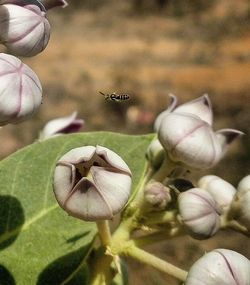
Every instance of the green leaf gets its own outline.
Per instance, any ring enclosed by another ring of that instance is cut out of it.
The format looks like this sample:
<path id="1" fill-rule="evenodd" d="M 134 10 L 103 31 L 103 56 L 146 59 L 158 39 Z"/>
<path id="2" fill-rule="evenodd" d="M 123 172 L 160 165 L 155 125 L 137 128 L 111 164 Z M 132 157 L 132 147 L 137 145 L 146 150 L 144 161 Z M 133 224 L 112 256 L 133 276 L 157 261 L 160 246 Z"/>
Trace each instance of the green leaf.
<path id="1" fill-rule="evenodd" d="M 133 190 L 138 183 L 145 169 L 145 152 L 154 135 L 132 136 L 103 132 L 96 133 L 86 133 L 69 135 L 57 137 L 41 142 L 37 142 L 17 152 L 0 162 L 0 280 L 0 284 L 16 284 L 21 285 L 34 284 L 43 285 L 72 284 L 77 285 L 86 283 L 87 269 L 85 260 L 91 249 L 93 240 L 96 235 L 96 227 L 94 223 L 88 223 L 68 216 L 57 204 L 52 191 L 53 174 L 56 162 L 63 154 L 73 148 L 86 145 L 102 145 L 115 151 L 127 162 L 133 174 Z M 68 277 L 71 281 L 64 283 Z"/>

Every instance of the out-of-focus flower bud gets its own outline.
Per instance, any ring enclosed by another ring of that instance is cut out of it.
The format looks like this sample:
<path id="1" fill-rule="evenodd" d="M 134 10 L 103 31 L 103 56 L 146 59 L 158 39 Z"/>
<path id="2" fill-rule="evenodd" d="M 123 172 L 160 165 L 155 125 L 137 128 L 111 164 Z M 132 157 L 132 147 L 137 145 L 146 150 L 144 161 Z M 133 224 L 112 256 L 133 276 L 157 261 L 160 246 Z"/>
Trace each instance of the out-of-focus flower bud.
<path id="1" fill-rule="evenodd" d="M 234 200 L 232 203 L 232 209 L 234 213 L 234 218 L 243 225 L 249 230 L 250 230 L 250 175 L 248 175 L 241 180 L 237 188 L 237 192 L 235 196 Z"/>
<path id="2" fill-rule="evenodd" d="M 33 4 L 29 5 L 22 6 L 10 4 L 0 5 L 0 42 L 6 46 L 14 55 L 21 56 L 26 56 L 28 57 L 36 55 L 45 49 L 48 43 L 50 35 L 50 25 L 46 17 L 46 12 L 41 10 L 38 6 Z"/>
<path id="3" fill-rule="evenodd" d="M 178 203 L 180 216 L 182 221 L 188 229 L 193 237 L 200 239 L 204 239 L 212 236 L 219 230 L 220 226 L 220 210 L 216 203 L 211 194 L 204 190 L 199 188 L 194 188 L 182 193 L 178 197 Z"/>
<path id="4" fill-rule="evenodd" d="M 203 189 L 209 192 L 213 197 L 222 210 L 226 210 L 230 205 L 233 199 L 236 192 L 236 190 L 231 184 L 219 177 L 214 175 L 207 175 L 203 177 L 198 181 L 198 187 Z"/>
<path id="5" fill-rule="evenodd" d="M 80 130 L 84 123 L 84 120 L 80 119 L 77 119 L 77 112 L 73 112 L 70 116 L 54 119 L 48 122 L 40 133 L 39 140 L 44 140 L 54 136 L 57 136 L 61 134 L 67 134 L 77 132 Z"/>
<path id="6" fill-rule="evenodd" d="M 247 258 L 240 254 L 234 251 L 226 249 L 216 249 L 206 254 L 193 264 L 189 272 L 186 280 L 185 285 L 246 285 L 250 285 L 250 262 Z"/>
<path id="7" fill-rule="evenodd" d="M 0 92 L 1 96 L 0 109 L 0 125 L 4 125 L 10 123 L 18 123 L 23 121 L 31 117 L 35 112 L 41 104 L 42 100 L 42 88 L 39 80 L 37 76 L 28 66 L 24 64 L 17 58 L 13 56 L 2 53 L 0 53 Z"/>
<path id="8" fill-rule="evenodd" d="M 102 146 L 85 146 L 73 149 L 60 158 L 56 166 L 54 177 L 54 191 L 56 199 L 61 207 L 72 216 L 88 221 L 94 221 L 110 219 L 124 207 L 130 195 L 131 181 L 131 173 L 129 168 L 119 155 L 112 151 Z"/>
<path id="9" fill-rule="evenodd" d="M 145 189 L 145 200 L 154 207 L 154 209 L 160 210 L 164 209 L 171 200 L 170 189 L 161 183 L 159 182 L 153 181 L 148 184 Z"/>
<path id="10" fill-rule="evenodd" d="M 152 167 L 156 170 L 160 167 L 164 159 L 165 155 L 165 151 L 158 139 L 154 139 L 149 146 L 146 153 L 146 156 Z"/>
<path id="11" fill-rule="evenodd" d="M 57 7 L 61 7 L 64 8 L 68 6 L 68 3 L 64 0 L 41 0 L 42 3 L 46 9 L 46 10 Z"/>
<path id="12" fill-rule="evenodd" d="M 212 120 L 211 105 L 208 96 L 204 96 L 194 101 L 183 105 L 173 110 L 173 107 L 169 107 L 171 111 L 166 111 L 165 115 L 161 115 L 156 120 L 156 125 L 155 127 L 158 132 L 158 137 L 161 144 L 168 153 L 170 158 L 174 161 L 183 163 L 194 168 L 204 168 L 204 169 L 212 167 L 222 158 L 226 151 L 228 144 L 243 133 L 237 130 L 231 129 L 224 129 L 217 132 L 214 132 L 211 126 Z"/>

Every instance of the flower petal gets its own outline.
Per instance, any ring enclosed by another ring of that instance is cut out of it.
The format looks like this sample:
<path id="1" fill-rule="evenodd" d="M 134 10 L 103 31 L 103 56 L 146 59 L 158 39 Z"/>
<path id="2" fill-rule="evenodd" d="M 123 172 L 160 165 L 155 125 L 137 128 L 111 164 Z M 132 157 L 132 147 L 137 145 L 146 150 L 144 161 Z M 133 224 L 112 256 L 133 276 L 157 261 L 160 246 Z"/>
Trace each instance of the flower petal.
<path id="1" fill-rule="evenodd" d="M 78 132 L 84 123 L 84 121 L 80 119 L 76 119 L 77 115 L 77 112 L 73 112 L 70 116 L 54 119 L 48 122 L 43 129 L 40 134 L 40 139 L 46 139 L 55 135 L 60 134 L 65 134 L 69 133 Z"/>
<path id="2" fill-rule="evenodd" d="M 206 94 L 194 100 L 188 102 L 177 107 L 173 112 L 186 113 L 192 114 L 197 116 L 201 119 L 206 122 L 210 125 L 212 125 L 213 121 L 213 115 L 211 102 L 208 95 Z"/>
<path id="3" fill-rule="evenodd" d="M 173 111 L 177 104 L 177 97 L 175 95 L 171 94 L 169 94 L 170 100 L 170 104 L 167 109 L 159 114 L 156 119 L 154 125 L 154 130 L 157 132 L 158 131 L 163 118 L 167 115 Z"/>
<path id="4" fill-rule="evenodd" d="M 129 174 L 113 172 L 109 169 L 100 167 L 93 166 L 90 170 L 91 174 L 92 174 L 93 180 L 96 186 L 101 192 L 114 214 L 120 212 L 127 202 L 129 198 L 130 194 L 131 184 L 131 178 Z"/>
<path id="5" fill-rule="evenodd" d="M 115 168 L 116 168 L 122 172 L 126 173 L 131 176 L 132 175 L 130 170 L 128 166 L 120 156 L 111 150 L 105 147 L 97 145 L 96 148 L 96 154 L 100 157 L 104 159 L 108 164 Z"/>

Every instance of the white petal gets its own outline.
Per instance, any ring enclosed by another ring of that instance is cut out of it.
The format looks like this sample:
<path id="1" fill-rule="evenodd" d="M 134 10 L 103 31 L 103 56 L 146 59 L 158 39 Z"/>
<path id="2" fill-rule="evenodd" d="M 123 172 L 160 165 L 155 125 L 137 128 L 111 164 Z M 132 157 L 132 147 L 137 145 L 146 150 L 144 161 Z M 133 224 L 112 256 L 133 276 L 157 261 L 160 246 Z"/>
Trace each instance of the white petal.
<path id="1" fill-rule="evenodd" d="M 81 147 L 75 148 L 66 153 L 65 155 L 60 158 L 59 162 L 61 161 L 65 161 L 70 163 L 73 164 L 77 164 L 81 162 L 89 161 L 94 156 L 96 148 L 93 146 L 85 146 Z"/>
<path id="2" fill-rule="evenodd" d="M 242 255 L 238 253 L 231 250 L 223 249 L 218 249 L 206 254 L 193 264 L 189 272 L 185 285 L 244 285 L 250 285 L 250 264 L 249 260 Z"/>
<path id="3" fill-rule="evenodd" d="M 231 184 L 217 176 L 213 175 L 208 175 L 203 177 L 197 182 L 198 187 L 203 189 L 209 192 L 213 197 L 219 206 L 225 209 L 229 207 L 233 199 L 236 192 L 236 189 Z"/>
<path id="4" fill-rule="evenodd" d="M 174 112 L 183 113 L 187 113 L 192 114 L 197 116 L 201 119 L 206 122 L 210 125 L 212 125 L 213 121 L 213 114 L 212 109 L 211 102 L 207 94 L 202 96 L 194 100 L 188 102 L 177 107 L 174 111 Z"/>
<path id="5" fill-rule="evenodd" d="M 163 118 L 168 114 L 172 112 L 176 106 L 177 104 L 177 97 L 175 95 L 171 94 L 169 95 L 170 99 L 170 104 L 168 108 L 164 111 L 159 114 L 156 119 L 154 125 L 154 129 L 157 133 L 158 131 Z"/>
<path id="6" fill-rule="evenodd" d="M 215 136 L 214 132 L 208 124 L 195 115 L 180 113 L 171 113 L 164 118 L 160 126 L 159 133 L 159 139 L 164 148 L 166 149 L 173 160 L 180 161 L 195 168 L 208 168 L 217 163 L 221 156 L 221 147 Z"/>
<path id="7" fill-rule="evenodd" d="M 96 167 L 92 166 L 91 169 L 91 173 L 95 184 L 105 198 L 105 199 L 112 210 L 114 214 L 120 212 L 127 202 L 129 198 L 130 194 L 131 186 L 131 178 L 128 174 L 113 172 L 107 169 L 100 167 Z"/>
<path id="8" fill-rule="evenodd" d="M 178 202 L 180 214 L 183 221 L 186 226 L 190 229 L 193 234 L 199 238 L 204 238 L 209 237 L 215 234 L 218 230 L 220 225 L 220 221 L 219 217 L 220 211 L 217 206 L 215 201 L 211 195 L 206 191 L 202 189 L 194 188 L 180 194 L 178 198 Z"/>
<path id="9" fill-rule="evenodd" d="M 63 129 L 65 129 L 75 122 L 76 122 L 77 112 L 73 112 L 70 116 L 54 119 L 48 122 L 43 129 L 40 134 L 40 138 L 42 139 L 46 139 L 56 134 L 60 134 L 61 133 Z M 83 120 L 77 120 L 77 121 L 80 125 L 83 124 Z"/>
<path id="10" fill-rule="evenodd" d="M 132 175 L 130 170 L 128 166 L 120 156 L 111 150 L 105 147 L 97 145 L 96 148 L 96 154 L 99 156 L 103 156 L 108 163 L 115 168 L 119 169 L 119 170 L 123 171 L 131 176 Z"/>
<path id="11" fill-rule="evenodd" d="M 222 153 L 222 157 L 227 150 L 228 145 L 234 141 L 234 140 L 240 136 L 242 136 L 244 133 L 238 130 L 232 129 L 221 129 L 215 133 L 221 146 L 223 152 Z"/>
<path id="12" fill-rule="evenodd" d="M 238 192 L 243 193 L 241 194 L 245 193 L 250 192 L 250 175 L 248 175 L 244 177 L 239 183 L 237 188 Z"/>

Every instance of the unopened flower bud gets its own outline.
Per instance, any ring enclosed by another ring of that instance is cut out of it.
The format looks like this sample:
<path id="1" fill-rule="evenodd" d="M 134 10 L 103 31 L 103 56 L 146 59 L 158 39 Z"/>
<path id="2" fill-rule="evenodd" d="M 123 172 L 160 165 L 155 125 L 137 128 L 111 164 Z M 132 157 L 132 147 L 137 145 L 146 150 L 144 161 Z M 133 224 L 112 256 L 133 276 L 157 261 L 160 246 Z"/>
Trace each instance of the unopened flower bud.
<path id="1" fill-rule="evenodd" d="M 237 137 L 243 133 L 239 131 L 231 129 L 226 129 L 215 132 L 212 130 L 213 116 L 211 103 L 208 94 L 179 106 L 177 106 L 177 98 L 173 95 L 171 95 L 171 103 L 167 110 L 163 112 L 156 118 L 154 127 L 158 134 L 159 141 L 168 153 L 170 158 L 174 161 L 183 163 L 194 168 L 209 168 L 213 166 L 222 158 L 226 151 L 228 144 L 232 142 Z"/>
<path id="2" fill-rule="evenodd" d="M 178 203 L 180 216 L 181 220 L 188 229 L 191 235 L 196 238 L 201 239 L 207 238 L 212 236 L 219 230 L 220 226 L 220 210 L 210 193 L 202 189 L 194 188 L 182 193 L 178 196 Z"/>
<path id="3" fill-rule="evenodd" d="M 193 264 L 189 272 L 186 280 L 185 285 L 246 285 L 250 285 L 250 262 L 247 258 L 240 254 L 234 251 L 226 249 L 216 249 L 206 254 Z"/>
<path id="4" fill-rule="evenodd" d="M 40 133 L 40 137 L 39 135 L 40 140 L 44 140 L 54 136 L 57 136 L 61 134 L 65 134 L 78 132 L 83 125 L 84 123 L 85 122 L 81 119 L 77 119 L 77 112 L 73 112 L 70 116 L 54 119 L 48 122 Z"/>
<path id="5" fill-rule="evenodd" d="M 29 57 L 37 54 L 44 50 L 48 43 L 50 35 L 50 25 L 46 17 L 46 12 L 42 10 L 39 6 L 33 4 L 29 5 L 22 6 L 10 4 L 0 5 L 0 42 L 6 46 L 14 55 L 21 56 L 25 56 Z"/>
<path id="6" fill-rule="evenodd" d="M 54 177 L 54 191 L 56 199 L 61 207 L 72 216 L 88 221 L 96 221 L 100 220 L 111 219 L 114 215 L 122 210 L 129 198 L 131 185 L 131 173 L 129 168 L 119 155 L 112 151 L 102 146 L 85 146 L 73 149 L 60 158 L 56 166 Z"/>
<path id="7" fill-rule="evenodd" d="M 161 165 L 163 161 L 165 156 L 165 152 L 164 149 L 158 139 L 154 139 L 149 146 L 146 153 L 146 156 L 152 167 L 157 170 Z"/>
<path id="8" fill-rule="evenodd" d="M 145 191 L 145 200 L 155 208 L 155 209 L 160 210 L 164 209 L 171 200 L 170 189 L 161 183 L 159 182 L 153 181 L 146 186 Z"/>
<path id="9" fill-rule="evenodd" d="M 234 213 L 234 218 L 243 225 L 249 230 L 250 230 L 250 175 L 248 175 L 241 180 L 237 188 L 237 192 L 235 196 L 234 200 L 232 204 L 232 209 Z"/>
<path id="10" fill-rule="evenodd" d="M 236 189 L 231 184 L 219 177 L 214 175 L 207 175 L 203 177 L 198 181 L 198 187 L 203 189 L 209 192 L 213 197 L 222 210 L 226 210 L 230 205 L 233 199 L 236 192 Z"/>
<path id="11" fill-rule="evenodd" d="M 42 100 L 42 88 L 39 80 L 37 76 L 28 66 L 24 64 L 17 58 L 13 56 L 2 53 L 0 53 L 0 92 L 1 96 L 0 113 L 0 125 L 4 125 L 10 123 L 18 123 L 23 121 L 31 117 L 35 112 L 41 104 Z"/>
<path id="12" fill-rule="evenodd" d="M 204 168 L 204 169 L 212 167 L 224 156 L 226 145 L 225 143 L 226 139 L 222 141 L 221 138 L 223 135 L 228 136 L 233 136 L 235 138 L 243 133 L 236 130 L 227 130 L 227 133 L 220 132 L 219 135 L 213 131 L 210 125 L 206 122 L 202 120 L 197 116 L 187 113 L 179 113 L 171 113 L 164 117 L 160 125 L 158 134 L 160 142 L 168 153 L 171 159 L 175 161 L 179 161 L 194 168 Z"/>

